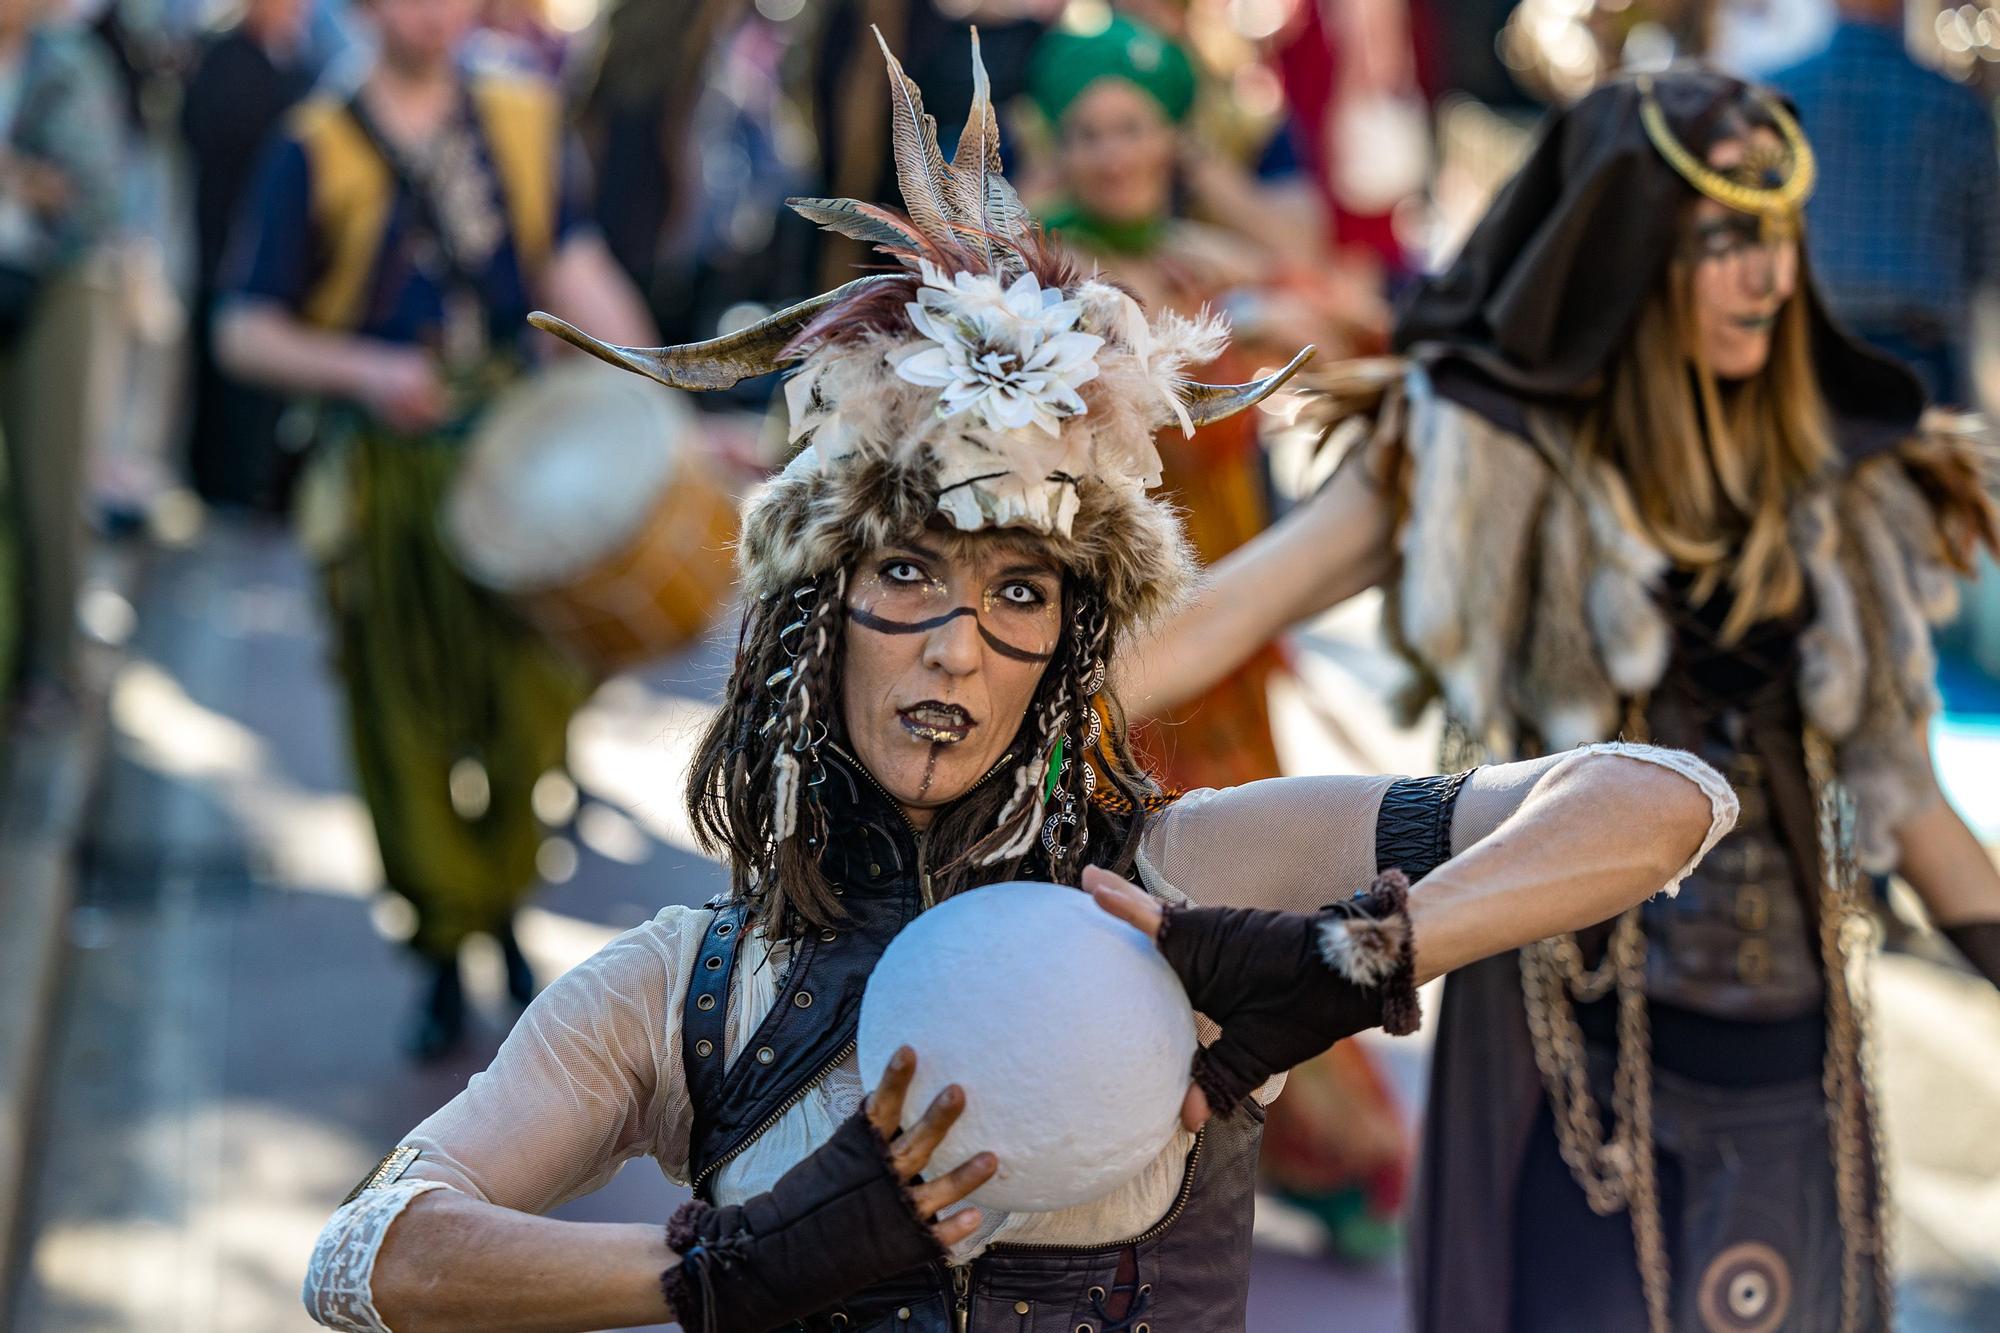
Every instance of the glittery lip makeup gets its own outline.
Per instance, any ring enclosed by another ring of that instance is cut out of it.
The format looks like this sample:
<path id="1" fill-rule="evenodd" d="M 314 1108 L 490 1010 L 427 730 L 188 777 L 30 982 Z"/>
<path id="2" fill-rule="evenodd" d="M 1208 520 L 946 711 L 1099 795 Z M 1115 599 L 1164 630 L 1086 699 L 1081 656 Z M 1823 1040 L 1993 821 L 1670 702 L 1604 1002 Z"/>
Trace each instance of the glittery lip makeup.
<path id="1" fill-rule="evenodd" d="M 953 744 L 964 741 L 976 724 L 966 710 L 958 705 L 928 700 L 898 711 L 898 719 L 914 740 L 942 744 Z"/>

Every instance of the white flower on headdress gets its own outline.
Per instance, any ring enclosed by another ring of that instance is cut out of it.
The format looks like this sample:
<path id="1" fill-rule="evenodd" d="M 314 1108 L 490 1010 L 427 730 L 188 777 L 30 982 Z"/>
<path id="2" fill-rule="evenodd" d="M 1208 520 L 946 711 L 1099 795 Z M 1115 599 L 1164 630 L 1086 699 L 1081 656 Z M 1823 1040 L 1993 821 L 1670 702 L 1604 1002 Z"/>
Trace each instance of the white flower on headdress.
<path id="1" fill-rule="evenodd" d="M 1014 431 L 1036 426 L 1050 436 L 1059 436 L 1063 420 L 1085 413 L 1086 405 L 1076 388 L 1099 375 L 1095 358 L 1104 338 L 1077 330 L 1083 306 L 1055 288 L 1043 288 L 1034 273 L 1024 273 L 1005 287 L 997 276 L 962 272 L 951 276 L 925 261 L 917 301 L 905 305 L 913 326 L 926 337 L 893 357 L 896 375 L 913 384 L 940 388 L 939 416 L 949 418 L 971 410 L 989 430 Z"/>

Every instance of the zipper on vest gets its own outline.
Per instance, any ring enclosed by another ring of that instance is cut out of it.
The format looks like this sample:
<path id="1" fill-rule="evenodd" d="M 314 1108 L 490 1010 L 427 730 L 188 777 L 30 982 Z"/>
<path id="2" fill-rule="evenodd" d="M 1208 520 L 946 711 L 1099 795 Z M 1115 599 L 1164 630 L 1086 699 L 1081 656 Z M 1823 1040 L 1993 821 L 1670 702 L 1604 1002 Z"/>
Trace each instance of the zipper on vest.
<path id="1" fill-rule="evenodd" d="M 1173 1226 L 1188 1205 L 1194 1186 L 1207 1130 L 1205 1125 L 1197 1134 L 1189 1152 L 1183 1180 L 1171 1207 L 1160 1220 L 1143 1232 L 1131 1238 L 1100 1244 L 1053 1244 L 1001 1242 L 989 1246 L 987 1253 L 1007 1252 L 1022 1253 L 1094 1253 L 1143 1245 L 1157 1239 Z"/>
<path id="2" fill-rule="evenodd" d="M 748 1136 L 734 1148 L 717 1159 L 695 1177 L 692 1187 L 698 1192 L 715 1173 L 746 1150 L 773 1127 L 858 1050 L 858 1039 L 850 1039 L 834 1058 L 794 1091 Z M 837 744 L 834 749 L 850 760 L 855 771 L 881 794 L 910 830 L 917 848 L 919 889 L 923 908 L 932 906 L 930 871 L 927 864 L 928 829 L 918 829 L 901 805 L 861 762 Z M 967 790 L 967 794 L 981 786 L 1006 766 L 1008 760 L 1004 756 Z"/>
<path id="3" fill-rule="evenodd" d="M 952 1268 L 952 1307 L 958 1316 L 951 1323 L 957 1333 L 966 1333 L 966 1325 L 972 1321 L 972 1269 L 961 1263 Z"/>
<path id="4" fill-rule="evenodd" d="M 917 876 L 921 908 L 926 910 L 935 905 L 927 853 L 929 828 L 918 829 L 903 806 L 867 768 L 864 764 L 837 744 L 830 747 L 851 761 L 855 771 L 885 799 L 903 821 L 913 837 L 917 852 Z M 977 790 L 1007 766 L 1008 760 L 1004 755 L 957 799 L 962 799 Z"/>
<path id="5" fill-rule="evenodd" d="M 858 1040 L 850 1039 L 832 1059 L 784 1100 L 756 1129 L 735 1147 L 715 1160 L 694 1179 L 692 1186 L 697 1194 L 709 1178 L 755 1143 L 822 1083 L 843 1063 L 854 1056 L 858 1048 Z"/>
<path id="6" fill-rule="evenodd" d="M 917 874 L 921 909 L 926 910 L 935 905 L 927 856 L 928 842 L 928 828 L 917 831 L 916 837 L 917 859 Z"/>
<path id="7" fill-rule="evenodd" d="M 969 1267 L 961 1265 L 952 1267 L 951 1271 L 954 1294 L 955 1324 L 955 1333 L 968 1333 L 971 1273 Z"/>

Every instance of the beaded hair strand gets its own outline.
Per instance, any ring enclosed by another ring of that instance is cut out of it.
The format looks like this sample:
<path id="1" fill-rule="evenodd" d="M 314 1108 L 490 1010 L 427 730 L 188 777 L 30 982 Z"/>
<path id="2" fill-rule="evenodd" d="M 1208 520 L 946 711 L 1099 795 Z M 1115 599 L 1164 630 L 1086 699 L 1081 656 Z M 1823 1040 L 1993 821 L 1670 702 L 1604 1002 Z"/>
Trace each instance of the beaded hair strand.
<path id="1" fill-rule="evenodd" d="M 1097 785 L 1097 765 L 1089 760 L 1102 738 L 1102 721 L 1095 702 L 1106 681 L 1109 667 L 1103 656 L 1110 628 L 1101 599 L 1087 595 L 1079 598 L 1072 620 L 1071 649 L 1066 666 L 1064 685 L 1066 725 L 1061 735 L 1062 752 L 1055 775 L 1051 810 L 1045 818 L 1039 838 L 1055 882 L 1074 883 L 1079 879 L 1090 840 L 1089 804 Z"/>
<path id="2" fill-rule="evenodd" d="M 821 748 L 830 739 L 838 716 L 838 665 L 843 643 L 846 569 L 838 568 L 782 597 L 763 598 L 747 609 L 725 704 L 704 734 L 689 779 L 688 804 L 698 845 L 731 866 L 733 895 L 753 901 L 780 901 L 771 928 L 787 932 L 801 924 L 822 929 L 837 922 L 843 914 L 818 864 L 826 833 L 824 813 L 811 794 L 820 781 Z"/>

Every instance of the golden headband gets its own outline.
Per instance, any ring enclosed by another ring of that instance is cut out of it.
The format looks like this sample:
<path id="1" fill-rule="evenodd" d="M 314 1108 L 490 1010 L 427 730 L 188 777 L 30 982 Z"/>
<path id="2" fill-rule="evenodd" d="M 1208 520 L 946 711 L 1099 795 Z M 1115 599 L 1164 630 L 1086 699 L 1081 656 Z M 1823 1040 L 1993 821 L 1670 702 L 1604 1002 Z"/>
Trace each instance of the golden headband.
<path id="1" fill-rule="evenodd" d="M 1816 186 L 1817 164 L 1809 143 L 1795 120 L 1776 99 L 1764 94 L 1756 94 L 1783 140 L 1791 172 L 1779 185 L 1766 187 L 1747 184 L 1706 164 L 1675 137 L 1648 77 L 1638 83 L 1642 98 L 1640 113 L 1645 133 L 1664 160 L 1700 193 L 1729 208 L 1763 218 L 1767 232 L 1781 235 L 1795 233 L 1798 214 Z"/>

